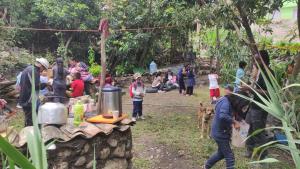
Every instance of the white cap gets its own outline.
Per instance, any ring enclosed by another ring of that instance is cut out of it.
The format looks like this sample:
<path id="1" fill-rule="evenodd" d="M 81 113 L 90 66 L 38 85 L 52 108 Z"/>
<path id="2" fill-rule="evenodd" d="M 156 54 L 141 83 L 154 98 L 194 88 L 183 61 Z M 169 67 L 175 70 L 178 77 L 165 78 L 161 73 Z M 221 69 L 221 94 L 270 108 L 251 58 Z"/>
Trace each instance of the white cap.
<path id="1" fill-rule="evenodd" d="M 135 73 L 134 76 L 135 81 L 136 79 L 141 78 L 141 74 L 139 73 Z"/>
<path id="2" fill-rule="evenodd" d="M 41 64 L 41 65 L 47 69 L 49 68 L 49 61 L 48 63 L 47 59 L 43 58 L 37 58 L 36 61 L 37 62 Z"/>

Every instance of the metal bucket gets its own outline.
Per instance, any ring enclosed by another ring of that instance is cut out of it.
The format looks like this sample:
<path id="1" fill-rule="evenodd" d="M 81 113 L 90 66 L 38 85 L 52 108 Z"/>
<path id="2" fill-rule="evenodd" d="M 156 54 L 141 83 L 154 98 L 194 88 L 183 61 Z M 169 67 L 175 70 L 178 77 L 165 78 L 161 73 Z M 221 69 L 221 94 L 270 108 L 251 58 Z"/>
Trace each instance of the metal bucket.
<path id="1" fill-rule="evenodd" d="M 122 95 L 121 88 L 115 87 L 106 87 L 104 88 L 103 88 L 101 93 L 102 95 L 102 109 L 100 113 L 107 114 L 109 114 L 113 112 L 114 111 L 119 111 L 119 115 L 123 114 L 122 113 Z"/>

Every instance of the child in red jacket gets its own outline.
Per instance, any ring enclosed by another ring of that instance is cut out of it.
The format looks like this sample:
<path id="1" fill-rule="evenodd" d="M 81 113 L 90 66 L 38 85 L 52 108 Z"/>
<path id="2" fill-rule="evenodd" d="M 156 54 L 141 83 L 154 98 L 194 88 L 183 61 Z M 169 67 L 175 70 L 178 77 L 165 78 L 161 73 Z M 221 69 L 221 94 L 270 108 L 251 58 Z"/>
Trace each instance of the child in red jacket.
<path id="1" fill-rule="evenodd" d="M 69 92 L 69 96 L 74 98 L 76 97 L 83 96 L 84 90 L 84 83 L 82 79 L 81 80 L 81 75 L 78 71 L 76 74 L 75 72 L 75 78 L 73 82 L 71 84 L 71 88 L 72 90 L 70 94 Z"/>

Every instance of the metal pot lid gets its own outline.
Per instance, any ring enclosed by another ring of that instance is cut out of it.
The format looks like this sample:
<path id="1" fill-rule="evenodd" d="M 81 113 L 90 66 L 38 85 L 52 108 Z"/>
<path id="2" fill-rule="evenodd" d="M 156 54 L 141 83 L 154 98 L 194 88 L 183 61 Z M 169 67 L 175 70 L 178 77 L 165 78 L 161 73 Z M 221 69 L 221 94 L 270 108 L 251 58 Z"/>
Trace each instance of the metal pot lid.
<path id="1" fill-rule="evenodd" d="M 121 92 L 121 88 L 113 86 L 109 87 L 105 87 L 101 89 L 103 90 L 100 91 L 105 92 Z"/>

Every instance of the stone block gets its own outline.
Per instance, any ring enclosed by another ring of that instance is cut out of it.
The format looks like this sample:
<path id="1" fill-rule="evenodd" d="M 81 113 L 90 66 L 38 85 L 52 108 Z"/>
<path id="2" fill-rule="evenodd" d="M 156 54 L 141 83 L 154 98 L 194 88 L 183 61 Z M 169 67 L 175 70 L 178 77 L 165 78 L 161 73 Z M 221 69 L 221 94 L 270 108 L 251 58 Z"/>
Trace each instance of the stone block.
<path id="1" fill-rule="evenodd" d="M 103 160 L 108 158 L 110 154 L 110 149 L 109 148 L 105 148 L 101 151 L 100 152 L 100 159 L 102 159 Z"/>
<path id="2" fill-rule="evenodd" d="M 86 158 L 83 156 L 82 156 L 75 162 L 75 166 L 78 166 L 76 167 L 84 165 L 86 162 Z"/>
<path id="3" fill-rule="evenodd" d="M 114 151 L 113 153 L 113 157 L 123 158 L 125 155 L 125 144 L 120 144 Z"/>
<path id="4" fill-rule="evenodd" d="M 108 160 L 106 163 L 104 168 L 102 169 L 127 169 L 128 167 L 128 165 L 127 160 L 123 159 L 111 159 L 113 160 Z"/>

